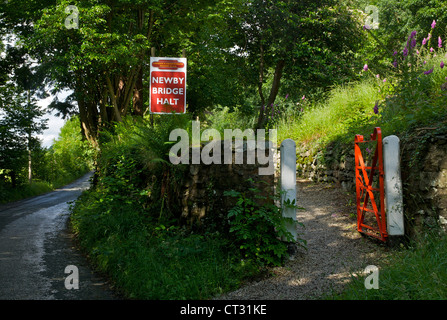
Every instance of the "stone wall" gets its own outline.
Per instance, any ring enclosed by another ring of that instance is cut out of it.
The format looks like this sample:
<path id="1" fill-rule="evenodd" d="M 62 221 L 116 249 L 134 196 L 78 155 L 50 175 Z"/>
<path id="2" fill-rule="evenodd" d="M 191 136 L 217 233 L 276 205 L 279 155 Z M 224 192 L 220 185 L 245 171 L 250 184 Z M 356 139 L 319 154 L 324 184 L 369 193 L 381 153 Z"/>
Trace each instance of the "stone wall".
<path id="1" fill-rule="evenodd" d="M 347 147 L 341 148 L 337 148 L 333 145 L 329 145 L 326 149 L 317 151 L 307 150 L 303 147 L 297 146 L 297 173 L 299 177 L 306 178 L 318 182 L 328 182 L 332 183 L 346 191 L 355 191 L 355 174 L 354 167 L 355 163 L 354 152 L 354 143 L 352 143 L 352 148 Z"/>
<path id="2" fill-rule="evenodd" d="M 269 165 L 261 165 L 257 160 L 255 164 L 247 164 L 246 153 L 246 143 L 244 143 L 241 150 L 236 150 L 233 145 L 232 152 L 233 164 L 224 164 L 224 159 L 222 154 L 221 164 L 189 164 L 185 174 L 184 181 L 182 187 L 182 211 L 181 216 L 182 220 L 189 224 L 216 223 L 223 223 L 228 212 L 236 203 L 236 199 L 228 196 L 224 196 L 224 192 L 232 190 L 243 192 L 250 192 L 249 188 L 256 188 L 264 195 L 273 195 L 274 189 L 274 175 L 259 175 L 259 168 L 266 167 Z M 236 164 L 235 158 L 236 152 L 244 152 L 243 164 Z"/>
<path id="3" fill-rule="evenodd" d="M 434 133 L 427 138 L 427 133 L 422 130 L 418 134 L 403 142 L 401 150 L 402 155 L 401 164 L 402 178 L 404 186 L 404 197 L 405 215 L 410 235 L 413 236 L 424 230 L 439 226 L 446 229 L 447 225 L 447 136 L 444 134 L 438 134 Z"/>
<path id="4" fill-rule="evenodd" d="M 422 130 L 410 138 L 401 139 L 401 170 L 404 193 L 403 197 L 406 234 L 412 238 L 423 231 L 439 225 L 446 230 L 447 226 L 447 135 L 443 133 L 426 135 L 428 134 Z M 330 182 L 352 194 L 355 200 L 355 174 L 354 141 L 351 145 L 346 145 L 342 147 L 329 146 L 322 150 L 315 151 L 311 150 L 306 150 L 302 147 L 297 147 L 297 176 L 319 182 Z"/>

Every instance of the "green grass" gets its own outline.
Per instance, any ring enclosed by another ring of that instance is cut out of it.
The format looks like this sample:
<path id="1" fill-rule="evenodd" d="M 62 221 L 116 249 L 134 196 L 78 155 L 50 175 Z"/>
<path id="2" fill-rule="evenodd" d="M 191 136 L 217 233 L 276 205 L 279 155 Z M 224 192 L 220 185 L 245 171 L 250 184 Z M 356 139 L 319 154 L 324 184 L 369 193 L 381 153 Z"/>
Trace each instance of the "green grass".
<path id="1" fill-rule="evenodd" d="M 301 143 L 308 143 L 317 141 L 321 139 L 327 140 L 336 135 L 346 132 L 353 119 L 360 117 L 374 116 L 373 109 L 375 102 L 380 96 L 377 85 L 374 81 L 365 81 L 361 82 L 343 85 L 332 89 L 327 100 L 314 104 L 310 104 L 304 107 L 304 112 L 298 118 L 286 116 L 279 122 L 278 131 L 278 140 L 280 141 L 289 138 Z"/>
<path id="2" fill-rule="evenodd" d="M 427 53 L 423 56 L 414 56 L 411 61 L 415 67 L 411 69 L 404 66 L 387 77 L 383 75 L 376 79 L 372 72 L 359 82 L 338 86 L 329 91 L 328 97 L 322 101 L 309 103 L 303 107 L 304 113 L 287 113 L 280 119 L 278 127 L 278 140 L 282 141 L 287 138 L 294 139 L 297 143 L 322 148 L 329 143 L 334 141 L 348 143 L 353 141 L 355 134 L 369 135 L 376 126 L 381 127 L 383 135 L 402 134 L 422 126 L 428 126 L 445 121 L 447 110 L 445 106 L 447 102 L 447 94 L 441 87 L 446 83 L 447 73 L 447 67 L 440 68 L 441 61 L 447 62 L 447 55 L 443 49 L 439 49 L 435 54 Z M 374 114 L 374 105 L 379 102 L 379 114 Z M 423 73 L 433 68 L 433 72 L 429 74 Z"/>
<path id="3" fill-rule="evenodd" d="M 441 61 L 446 62 L 447 56 L 445 50 L 441 49 L 434 54 L 425 52 L 423 56 L 412 56 L 412 69 L 403 65 L 384 82 L 372 76 L 357 83 L 337 87 L 331 90 L 329 97 L 325 101 L 311 104 L 304 109 L 304 113 L 297 117 L 291 116 L 285 117 L 280 121 L 278 136 L 280 141 L 289 138 L 294 139 L 299 147 L 303 147 L 314 152 L 324 151 L 330 143 L 336 153 L 341 149 L 352 148 L 355 134 L 361 134 L 367 137 L 373 132 L 374 127 L 381 127 L 383 137 L 394 134 L 403 139 L 414 134 L 416 128 L 429 127 L 440 132 L 446 132 L 447 98 L 445 87 L 447 80 L 447 67 L 441 68 Z M 348 287 L 342 294 L 329 296 L 328 299 L 363 300 L 447 300 L 447 235 L 424 235 L 422 240 L 415 240 L 409 248 L 403 248 L 398 252 L 393 252 L 386 261 L 378 261 L 379 271 L 379 290 L 366 289 L 364 283 L 366 276 L 354 276 Z M 372 109 L 378 101 L 379 113 L 375 114 Z M 427 139 L 419 144 L 427 143 Z"/>
<path id="4" fill-rule="evenodd" d="M 231 251 L 229 241 L 217 233 L 196 234 L 174 225 L 158 223 L 148 216 L 146 212 L 134 204 L 120 199 L 113 200 L 95 191 L 91 191 L 83 194 L 72 209 L 71 224 L 81 246 L 88 254 L 92 263 L 100 272 L 105 273 L 124 297 L 130 299 L 207 299 L 236 288 L 245 278 L 258 274 L 259 269 L 248 263 L 241 262 L 237 251 Z"/>
<path id="5" fill-rule="evenodd" d="M 0 204 L 3 204 L 11 202 L 17 201 L 31 197 L 37 196 L 45 193 L 50 192 L 56 189 L 64 186 L 72 182 L 86 174 L 90 169 L 86 169 L 86 170 L 73 173 L 60 174 L 55 181 L 51 182 L 45 181 L 33 180 L 31 184 L 27 183 L 23 183 L 15 188 L 11 188 L 8 184 L 8 186 L 0 185 Z"/>
<path id="6" fill-rule="evenodd" d="M 328 299 L 343 300 L 447 300 L 447 235 L 442 235 L 432 234 L 427 236 L 419 242 L 390 256 L 389 260 L 379 267 L 379 288 L 367 290 L 364 285 L 365 276 L 353 277 L 352 281 L 344 292 L 340 294 L 327 297 Z"/>
<path id="7" fill-rule="evenodd" d="M 30 184 L 24 184 L 15 188 L 6 188 L 1 192 L 0 199 L 0 203 L 7 203 L 12 202 L 31 197 L 46 193 L 54 190 L 53 185 L 45 181 L 34 181 Z"/>

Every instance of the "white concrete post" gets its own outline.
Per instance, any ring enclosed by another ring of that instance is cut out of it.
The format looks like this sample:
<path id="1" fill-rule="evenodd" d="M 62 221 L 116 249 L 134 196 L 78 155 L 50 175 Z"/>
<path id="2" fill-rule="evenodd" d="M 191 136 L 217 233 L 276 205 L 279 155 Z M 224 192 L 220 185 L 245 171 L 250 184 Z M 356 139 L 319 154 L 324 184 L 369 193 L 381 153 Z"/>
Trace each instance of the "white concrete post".
<path id="1" fill-rule="evenodd" d="M 294 140 L 290 139 L 286 139 L 281 143 L 280 150 L 280 172 L 281 190 L 282 194 L 281 199 L 281 206 L 283 209 L 283 217 L 291 218 L 295 221 L 297 220 L 296 215 L 296 208 L 288 208 L 284 206 L 284 201 L 290 200 L 290 203 L 296 203 L 296 144 Z M 296 227 L 296 223 L 294 222 L 292 223 L 286 223 L 287 230 L 293 235 L 295 242 L 298 238 Z"/>
<path id="2" fill-rule="evenodd" d="M 383 142 L 384 179 L 385 197 L 385 202 L 387 222 L 387 231 L 389 236 L 399 236 L 404 235 L 403 195 L 400 166 L 400 142 L 398 137 L 394 135 L 384 137 Z"/>

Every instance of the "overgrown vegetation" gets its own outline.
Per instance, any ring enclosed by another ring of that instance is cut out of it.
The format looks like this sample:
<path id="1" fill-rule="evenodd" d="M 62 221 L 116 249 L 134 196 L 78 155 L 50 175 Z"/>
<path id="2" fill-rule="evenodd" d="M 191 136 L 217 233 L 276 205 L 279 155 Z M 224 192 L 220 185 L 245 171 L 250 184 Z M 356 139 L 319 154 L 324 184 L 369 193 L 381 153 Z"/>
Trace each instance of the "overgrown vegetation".
<path id="1" fill-rule="evenodd" d="M 367 275 L 359 275 L 353 276 L 352 280 L 346 289 L 340 294 L 327 295 L 326 299 L 345 300 L 443 300 L 447 299 L 447 270 L 446 266 L 447 262 L 447 238 L 445 234 L 429 233 L 417 242 L 412 242 L 408 248 L 402 248 L 391 255 L 387 261 L 381 262 L 379 269 L 379 288 L 367 290 L 364 285 Z"/>
<path id="2" fill-rule="evenodd" d="M 386 74 L 374 73 L 374 65 L 364 65 L 364 79 L 345 88 L 336 87 L 325 104 L 316 103 L 295 122 L 291 122 L 297 129 L 294 137 L 298 142 L 313 148 L 314 151 L 323 150 L 329 145 L 338 152 L 343 148 L 350 148 L 355 134 L 369 135 L 375 127 L 380 127 L 384 136 L 394 134 L 404 139 L 413 136 L 416 129 L 425 127 L 431 128 L 439 134 L 447 132 L 446 118 L 447 114 L 446 104 L 447 100 L 447 71 L 444 66 L 447 57 L 443 42 L 446 33 L 439 33 L 437 23 L 433 20 L 427 36 L 423 32 L 423 40 L 418 39 L 416 31 L 410 32 L 402 48 L 388 57 L 388 61 L 392 66 Z M 447 238 L 444 230 L 427 230 L 427 234 L 420 235 L 420 239 L 413 239 L 408 248 L 402 248 L 380 264 L 379 290 L 366 290 L 364 283 L 366 276 L 355 276 L 345 292 L 325 297 L 329 299 L 380 300 L 444 300 L 447 296 L 445 264 L 445 253 Z M 424 149 L 428 139 L 419 139 L 420 149 Z M 287 127 L 287 122 L 283 122 L 288 132 L 295 132 Z M 412 159 L 420 155 L 414 154 Z M 440 34 L 435 39 L 434 34 Z"/>
<path id="3" fill-rule="evenodd" d="M 287 237 L 278 207 L 271 205 L 262 205 L 244 193 L 227 193 L 237 197 L 237 205 L 227 214 L 228 234 L 212 228 L 198 232 L 181 224 L 179 186 L 186 168 L 169 163 L 169 133 L 176 128 L 190 129 L 190 120 L 199 117 L 204 127 L 217 129 L 277 128 L 279 142 L 290 137 L 300 146 L 316 152 L 330 145 L 336 150 L 352 147 L 354 134 L 370 135 L 374 127 L 381 126 L 383 134 L 411 135 L 416 127 L 431 126 L 446 131 L 447 76 L 445 43 L 446 1 L 348 0 L 296 1 L 264 0 L 176 1 L 166 0 L 54 1 L 10 0 L 0 2 L 0 35 L 4 40 L 19 39 L 14 45 L 0 44 L 0 101 L 10 117 L 1 117 L 0 201 L 34 193 L 33 189 L 46 190 L 65 183 L 88 170 L 88 158 L 96 161 L 95 185 L 73 205 L 71 223 L 81 245 L 97 268 L 111 276 L 119 290 L 130 298 L 153 299 L 204 299 L 237 287 L 246 277 L 258 275 L 269 265 L 280 265 L 287 256 L 285 244 L 277 236 Z M 156 48 L 157 56 L 177 56 L 184 49 L 188 58 L 188 115 L 147 116 L 149 67 L 146 62 L 152 48 Z M 52 86 L 52 94 L 68 88 L 73 93 L 64 101 L 54 100 L 49 106 L 65 116 L 77 114 L 66 126 L 51 149 L 42 149 L 31 136 L 40 130 L 31 120 L 38 114 L 34 99 L 48 94 L 45 85 Z M 404 271 L 408 257 L 427 256 L 427 250 L 437 250 L 446 242 L 436 240 L 413 246 L 415 250 L 403 251 L 400 262 L 392 262 Z M 376 5 L 379 11 L 379 30 L 364 25 L 366 5 Z M 76 5 L 82 18 L 73 30 L 64 26 L 67 5 Z M 404 285 L 402 297 L 442 297 L 438 290 L 434 296 L 417 293 L 413 282 Z M 431 272 L 444 281 L 446 276 L 438 268 L 444 260 L 413 261 L 418 267 L 428 262 L 434 264 Z M 26 164 L 30 151 L 34 165 L 33 184 L 26 184 Z M 80 130 L 92 149 L 78 136 Z"/>
<path id="4" fill-rule="evenodd" d="M 416 32 L 409 34 L 404 49 L 389 57 L 390 69 L 386 74 L 375 73 L 375 65 L 363 65 L 363 80 L 335 87 L 328 94 L 326 100 L 311 103 L 295 118 L 285 115 L 279 122 L 279 136 L 281 140 L 285 137 L 289 137 L 311 148 L 317 146 L 321 150 L 330 143 L 334 143 L 340 148 L 351 143 L 355 134 L 361 134 L 367 136 L 373 132 L 374 127 L 380 127 L 384 135 L 403 135 L 410 134 L 415 128 L 427 126 L 444 126 L 447 111 L 445 107 L 447 100 L 446 90 L 447 76 L 447 69 L 443 67 L 447 57 L 441 42 L 434 48 L 416 41 Z M 430 36 L 435 29 L 431 29 Z"/>
<path id="5" fill-rule="evenodd" d="M 117 289 L 127 297 L 141 299 L 205 299 L 235 288 L 248 278 L 262 275 L 267 265 L 279 265 L 287 255 L 287 244 L 276 239 L 276 231 L 287 238 L 287 234 L 283 227 L 279 209 L 273 205 L 258 205 L 244 197 L 245 217 L 250 216 L 255 224 L 240 220 L 231 225 L 235 232 L 241 228 L 248 229 L 256 225 L 256 230 L 250 230 L 251 238 L 247 240 L 246 235 L 238 233 L 235 239 L 218 228 L 198 231 L 181 223 L 179 202 L 180 196 L 178 188 L 181 183 L 185 167 L 181 165 L 175 166 L 168 161 L 169 143 L 169 134 L 175 127 L 188 127 L 190 120 L 187 115 L 173 115 L 168 118 L 157 118 L 153 128 L 148 121 L 135 122 L 130 118 L 115 126 L 113 133 L 105 134 L 101 153 L 98 157 L 99 168 L 97 184 L 95 188 L 84 193 L 72 207 L 71 224 L 81 246 L 88 254 L 91 260 L 100 271 L 108 274 L 114 282 Z M 246 239 L 245 253 L 240 247 L 242 238 Z M 237 207 L 228 217 L 236 216 Z"/>
<path id="6" fill-rule="evenodd" d="M 229 231 L 234 241 L 235 249 L 239 248 L 244 258 L 252 260 L 261 265 L 270 265 L 279 266 L 284 262 L 284 258 L 288 257 L 287 246 L 295 241 L 292 235 L 287 229 L 287 224 L 294 224 L 293 220 L 282 216 L 282 208 L 276 205 L 275 201 L 279 197 L 267 196 L 260 194 L 260 190 L 256 188 L 250 188 L 247 193 L 230 190 L 224 194 L 237 199 L 236 205 L 228 212 L 228 216 L 230 228 Z M 298 239 L 297 244 L 305 247 L 305 240 Z M 299 208 L 294 204 L 287 203 L 288 207 Z"/>
<path id="7" fill-rule="evenodd" d="M 20 155 L 20 159 L 12 158 L 16 160 L 13 169 L 0 169 L 0 203 L 4 203 L 14 201 L 48 192 L 60 187 L 73 181 L 89 171 L 93 166 L 92 159 L 93 150 L 87 142 L 82 138 L 79 120 L 76 116 L 68 120 L 62 128 L 58 138 L 49 148 L 45 148 L 40 145 L 40 141 L 35 140 L 30 154 L 25 150 L 15 154 Z M 30 183 L 29 179 L 29 167 L 28 167 L 29 155 L 32 160 L 32 179 Z"/>
<path id="8" fill-rule="evenodd" d="M 130 297 L 143 298 L 207 298 L 235 287 L 245 278 L 259 273 L 259 266 L 280 265 L 286 256 L 286 246 L 270 230 L 284 231 L 277 207 L 260 206 L 242 193 L 227 192 L 238 199 L 237 205 L 228 213 L 230 232 L 227 236 L 211 230 L 197 234 L 179 225 L 175 215 L 174 201 L 168 194 L 175 194 L 175 187 L 165 180 L 168 171 L 172 182 L 181 177 L 181 171 L 174 173 L 166 159 L 169 145 L 165 143 L 172 119 L 157 119 L 154 129 L 144 122 L 135 124 L 128 122 L 118 125 L 103 145 L 100 163 L 102 171 L 97 189 L 83 196 L 73 211 L 73 226 L 83 244 L 101 270 L 110 273 L 120 289 Z M 281 91 L 282 97 L 273 105 L 266 116 L 266 127 L 278 128 L 278 141 L 290 138 L 314 150 L 323 149 L 330 144 L 342 149 L 351 144 L 355 134 L 369 135 L 376 126 L 381 127 L 383 134 L 409 134 L 413 128 L 443 122 L 446 116 L 444 86 L 446 75 L 443 66 L 445 52 L 442 48 L 432 49 L 415 44 L 416 33 L 408 34 L 407 43 L 395 53 L 377 60 L 377 65 L 370 63 L 358 66 L 358 78 L 353 77 L 351 81 L 314 94 Z M 423 256 L 446 241 L 441 238 L 438 243 L 428 242 L 417 244 L 410 250 L 405 250 L 381 272 L 381 287 L 385 288 L 382 293 L 370 291 L 366 296 L 362 280 L 357 280 L 345 294 L 333 298 L 351 299 L 364 298 L 390 299 L 395 285 L 394 273 L 401 272 L 407 279 L 401 290 L 401 298 L 443 297 L 443 288 L 434 291 L 433 296 L 417 291 L 417 285 L 411 281 L 413 269 L 406 271 L 409 260 L 421 268 L 428 261 Z M 222 131 L 227 128 L 253 128 L 258 121 L 256 110 L 221 107 L 201 115 L 202 125 Z M 443 279 L 443 275 L 438 273 L 442 260 L 432 261 L 437 279 Z M 144 172 L 148 167 L 160 174 L 151 180 Z M 182 123 L 177 123 L 178 127 L 189 128 L 189 119 Z M 169 264 L 163 259 L 156 259 L 157 255 L 169 257 Z M 184 252 L 189 252 L 188 258 L 177 260 Z M 197 270 L 197 265 L 203 269 L 188 274 L 187 270 Z M 161 274 L 157 281 L 151 274 Z M 138 271 L 149 275 L 140 278 Z M 365 28 L 365 34 L 374 32 Z M 182 286 L 177 282 L 183 278 Z M 146 181 L 156 181 L 150 185 Z M 122 272 L 117 272 L 116 264 Z M 142 260 L 141 256 L 150 257 Z"/>
<path id="9" fill-rule="evenodd" d="M 87 252 L 92 263 L 102 272 L 106 273 L 113 282 L 116 289 L 127 298 L 140 299 L 206 299 L 235 288 L 250 274 L 256 275 L 259 271 L 249 262 L 243 262 L 236 258 L 234 249 L 226 238 L 216 233 L 196 234 L 170 220 L 160 219 L 156 212 L 145 210 L 137 203 L 128 198 L 126 200 L 101 191 L 92 191 L 84 194 L 76 203 L 71 218 L 74 231 L 78 234 L 81 246 Z"/>

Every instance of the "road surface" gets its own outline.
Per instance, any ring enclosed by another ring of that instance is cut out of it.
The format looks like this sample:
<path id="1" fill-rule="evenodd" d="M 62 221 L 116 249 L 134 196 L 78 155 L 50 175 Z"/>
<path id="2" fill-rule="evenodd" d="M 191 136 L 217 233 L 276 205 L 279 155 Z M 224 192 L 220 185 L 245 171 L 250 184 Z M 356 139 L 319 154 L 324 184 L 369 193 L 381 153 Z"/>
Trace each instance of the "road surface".
<path id="1" fill-rule="evenodd" d="M 67 228 L 69 202 L 77 199 L 81 192 L 89 187 L 91 172 L 80 179 L 64 187 L 43 195 L 0 206 L 0 300 L 105 300 L 116 299 L 105 281 L 93 273 L 82 254 L 74 247 L 72 236 Z M 76 275 L 72 268 L 65 273 L 66 266 L 75 266 L 79 273 L 78 290 L 73 279 Z"/>

